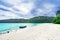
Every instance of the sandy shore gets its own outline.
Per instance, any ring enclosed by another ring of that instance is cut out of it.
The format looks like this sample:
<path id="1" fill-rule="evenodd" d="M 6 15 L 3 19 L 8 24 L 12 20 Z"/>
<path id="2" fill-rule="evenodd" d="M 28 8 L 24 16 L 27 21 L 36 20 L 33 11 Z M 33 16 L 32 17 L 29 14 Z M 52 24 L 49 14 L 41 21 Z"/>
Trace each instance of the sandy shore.
<path id="1" fill-rule="evenodd" d="M 46 23 L 42 24 L 39 24 L 33 27 L 23 29 L 12 31 L 12 32 L 0 35 L 0 40 L 60 40 L 60 25 L 56 24 L 51 24 Z"/>

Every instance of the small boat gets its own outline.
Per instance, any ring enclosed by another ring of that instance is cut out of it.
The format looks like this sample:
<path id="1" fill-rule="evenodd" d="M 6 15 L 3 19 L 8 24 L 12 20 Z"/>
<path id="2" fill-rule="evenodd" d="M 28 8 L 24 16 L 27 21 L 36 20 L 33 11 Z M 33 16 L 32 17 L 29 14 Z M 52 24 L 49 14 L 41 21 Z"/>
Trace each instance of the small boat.
<path id="1" fill-rule="evenodd" d="M 19 28 L 26 28 L 28 26 L 19 26 Z"/>

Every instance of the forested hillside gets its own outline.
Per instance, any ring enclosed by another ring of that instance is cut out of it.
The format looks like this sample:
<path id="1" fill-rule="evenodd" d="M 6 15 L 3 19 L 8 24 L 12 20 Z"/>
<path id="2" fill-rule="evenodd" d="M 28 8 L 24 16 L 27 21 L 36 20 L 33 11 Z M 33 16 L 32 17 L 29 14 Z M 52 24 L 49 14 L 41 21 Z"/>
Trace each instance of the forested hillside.
<path id="1" fill-rule="evenodd" d="M 35 17 L 28 19 L 10 19 L 4 20 L 0 20 L 0 23 L 52 23 L 52 22 L 54 18 L 55 17 L 51 17 L 43 16 L 37 16 L 39 17 Z"/>

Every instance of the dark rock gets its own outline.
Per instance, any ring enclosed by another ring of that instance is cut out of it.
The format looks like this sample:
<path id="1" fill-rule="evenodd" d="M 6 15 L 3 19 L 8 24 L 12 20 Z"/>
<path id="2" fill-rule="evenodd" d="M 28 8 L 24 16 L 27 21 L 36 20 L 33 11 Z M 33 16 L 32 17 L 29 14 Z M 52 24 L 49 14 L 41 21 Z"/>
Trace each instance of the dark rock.
<path id="1" fill-rule="evenodd" d="M 6 32 L 9 33 L 9 31 Z"/>

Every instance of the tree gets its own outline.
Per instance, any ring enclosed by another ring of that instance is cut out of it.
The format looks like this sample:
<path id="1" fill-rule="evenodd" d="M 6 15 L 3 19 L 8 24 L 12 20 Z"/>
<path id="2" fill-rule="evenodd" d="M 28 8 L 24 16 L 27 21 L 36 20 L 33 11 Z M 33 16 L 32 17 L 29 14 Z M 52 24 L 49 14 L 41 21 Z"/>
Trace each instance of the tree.
<path id="1" fill-rule="evenodd" d="M 60 24 L 60 11 L 57 11 L 57 16 L 54 18 L 53 23 Z"/>
<path id="2" fill-rule="evenodd" d="M 56 14 L 57 15 L 59 15 L 60 14 L 60 10 L 58 10 Z"/>

